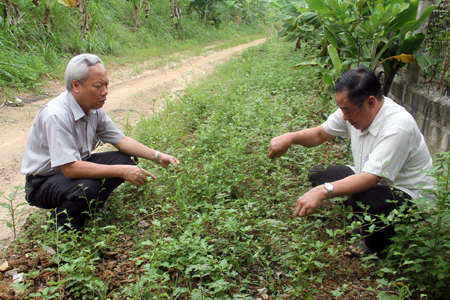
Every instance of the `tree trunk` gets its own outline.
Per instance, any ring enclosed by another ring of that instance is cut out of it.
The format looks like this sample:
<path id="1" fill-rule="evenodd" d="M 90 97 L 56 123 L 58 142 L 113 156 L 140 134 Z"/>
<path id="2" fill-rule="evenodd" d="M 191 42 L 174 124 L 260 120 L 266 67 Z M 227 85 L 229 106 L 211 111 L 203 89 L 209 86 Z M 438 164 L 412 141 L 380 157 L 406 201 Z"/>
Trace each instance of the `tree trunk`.
<path id="1" fill-rule="evenodd" d="M 85 38 L 89 29 L 89 23 L 90 15 L 87 9 L 87 1 L 89 0 L 82 0 L 81 2 L 80 9 L 81 13 L 80 28 L 80 33 L 82 38 Z"/>
<path id="2" fill-rule="evenodd" d="M 238 10 L 236 8 L 234 15 L 234 22 L 237 26 L 239 29 L 240 23 L 240 19 L 242 18 L 240 18 Z"/>
<path id="3" fill-rule="evenodd" d="M 173 3 L 172 0 L 169 0 L 169 6 L 170 16 L 172 27 L 174 22 L 174 17 Z"/>
<path id="4" fill-rule="evenodd" d="M 14 2 L 12 2 L 9 0 L 4 0 L 3 6 L 3 10 L 5 25 L 9 25 L 9 26 L 18 24 L 22 22 L 23 21 L 20 17 L 20 13 L 18 5 Z"/>
<path id="5" fill-rule="evenodd" d="M 52 29 L 52 23 L 51 8 L 47 7 L 45 9 L 44 26 L 47 32 L 51 31 Z"/>
<path id="6" fill-rule="evenodd" d="M 135 4 L 133 12 L 133 19 L 134 29 L 136 30 L 138 26 L 138 16 L 139 10 L 138 12 L 138 8 Z"/>
<path id="7" fill-rule="evenodd" d="M 300 36 L 297 40 L 295 48 L 294 52 L 295 51 L 301 50 L 301 42 L 302 36 Z"/>
<path id="8" fill-rule="evenodd" d="M 10 13 L 10 7 L 11 5 L 10 0 L 4 0 L 3 12 L 5 24 L 8 24 L 9 21 L 8 21 L 11 16 Z"/>
<path id="9" fill-rule="evenodd" d="M 146 19 L 148 19 L 150 11 L 150 6 L 149 1 L 146 1 L 145 3 L 145 7 Z"/>
<path id="10" fill-rule="evenodd" d="M 440 76 L 438 83 L 438 84 L 441 88 L 443 86 L 443 82 L 445 74 L 447 71 L 449 66 L 450 60 L 450 43 L 448 44 L 446 55 L 443 64 Z"/>
<path id="11" fill-rule="evenodd" d="M 418 64 L 416 63 L 409 63 L 407 69 L 405 82 L 406 80 L 406 85 L 413 85 L 418 83 L 419 78 L 420 68 Z M 420 0 L 418 8 L 417 17 L 415 18 L 419 18 L 422 13 L 430 6 L 434 4 L 434 1 L 424 0 Z M 428 17 L 418 30 L 417 29 L 413 34 L 422 33 L 426 35 L 428 27 L 429 21 L 429 17 Z M 419 51 L 419 52 L 423 52 L 423 45 Z"/>
<path id="12" fill-rule="evenodd" d="M 180 29 L 184 32 L 184 28 L 182 24 L 182 20 L 181 7 L 178 3 L 178 0 L 169 0 L 169 5 L 171 22 L 172 26 L 174 26 L 177 30 Z M 175 17 L 177 20 L 178 21 L 174 24 Z"/>

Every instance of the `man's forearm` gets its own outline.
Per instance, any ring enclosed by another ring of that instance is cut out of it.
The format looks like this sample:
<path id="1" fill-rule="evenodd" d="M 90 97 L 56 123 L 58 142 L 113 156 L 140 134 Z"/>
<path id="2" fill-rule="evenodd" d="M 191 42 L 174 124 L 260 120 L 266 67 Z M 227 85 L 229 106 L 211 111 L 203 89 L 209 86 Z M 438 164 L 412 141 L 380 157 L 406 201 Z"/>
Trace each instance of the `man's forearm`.
<path id="1" fill-rule="evenodd" d="M 59 167 L 61 170 L 68 179 L 90 178 L 95 179 L 112 178 L 119 177 L 123 177 L 124 167 L 126 166 L 120 165 L 106 165 L 83 161 L 78 161 L 71 163 Z"/>
<path id="2" fill-rule="evenodd" d="M 295 132 L 289 133 L 292 144 L 300 145 L 306 147 L 315 147 L 323 143 L 331 137 L 327 135 L 320 126 L 315 128 L 310 128 Z"/>
<path id="3" fill-rule="evenodd" d="M 155 159 L 154 158 L 155 154 L 156 151 L 129 137 L 125 136 L 119 141 L 113 145 L 120 151 L 128 155 L 135 156 L 146 159 L 151 160 Z"/>
<path id="4" fill-rule="evenodd" d="M 363 192 L 376 186 L 380 179 L 380 177 L 369 173 L 363 172 L 363 173 L 352 175 L 341 180 L 332 182 L 334 188 L 333 197 L 338 197 L 351 195 Z M 295 214 L 302 217 L 312 214 L 323 202 L 328 196 L 328 191 L 324 187 L 324 185 L 319 185 L 310 190 L 306 193 L 298 198 L 295 210 Z"/>
<path id="5" fill-rule="evenodd" d="M 351 195 L 363 192 L 369 189 L 376 187 L 381 178 L 379 176 L 371 174 L 372 173 L 363 172 L 358 174 L 352 175 L 338 181 L 332 182 L 334 188 L 333 197 L 339 197 Z"/>

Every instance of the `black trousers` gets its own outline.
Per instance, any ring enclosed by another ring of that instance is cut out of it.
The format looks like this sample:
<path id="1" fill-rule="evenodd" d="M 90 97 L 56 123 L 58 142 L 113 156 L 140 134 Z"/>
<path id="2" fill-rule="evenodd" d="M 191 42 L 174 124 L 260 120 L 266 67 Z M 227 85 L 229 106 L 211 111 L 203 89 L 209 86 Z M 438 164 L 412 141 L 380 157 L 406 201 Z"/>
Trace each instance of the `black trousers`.
<path id="1" fill-rule="evenodd" d="M 352 207 L 354 212 L 361 213 L 364 211 L 356 202 L 361 202 L 364 206 L 369 205 L 370 207 L 367 212 L 374 215 L 377 223 L 381 227 L 386 226 L 375 216 L 384 214 L 387 216 L 391 211 L 400 206 L 408 200 L 413 198 L 408 194 L 403 192 L 395 188 L 391 189 L 390 187 L 379 185 L 376 187 L 360 193 L 348 196 L 348 200 L 343 203 Z M 348 166 L 327 166 L 319 165 L 312 168 L 309 174 L 309 179 L 312 183 L 313 187 L 329 182 L 336 181 L 355 174 Z M 380 251 L 384 248 L 388 241 L 396 233 L 392 225 L 375 232 L 369 235 L 365 236 L 365 242 L 368 247 L 375 251 Z M 363 235 L 366 235 L 365 231 L 370 224 L 366 222 L 363 227 Z M 388 202 L 387 200 L 396 200 L 397 203 Z"/>
<path id="2" fill-rule="evenodd" d="M 87 216 L 84 212 L 94 211 L 99 208 L 103 207 L 105 202 L 114 189 L 125 181 L 121 178 L 93 179 L 67 179 L 61 170 L 59 173 L 49 176 L 27 176 L 26 185 L 26 200 L 31 205 L 46 209 L 52 209 L 56 208 L 57 218 L 57 224 L 61 226 L 70 222 L 73 228 L 79 230 L 83 226 Z M 133 160 L 130 156 L 118 151 L 92 154 L 86 161 L 106 165 L 134 165 L 138 162 Z"/>

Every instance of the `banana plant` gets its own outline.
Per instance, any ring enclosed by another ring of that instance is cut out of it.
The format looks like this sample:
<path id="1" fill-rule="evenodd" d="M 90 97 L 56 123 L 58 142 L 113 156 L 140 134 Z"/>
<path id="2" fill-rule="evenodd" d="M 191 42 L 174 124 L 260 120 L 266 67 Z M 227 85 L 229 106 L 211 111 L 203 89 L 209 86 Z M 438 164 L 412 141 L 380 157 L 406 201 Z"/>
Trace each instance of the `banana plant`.
<path id="1" fill-rule="evenodd" d="M 47 31 L 51 31 L 53 26 L 52 7 L 57 3 L 59 3 L 65 6 L 72 7 L 78 6 L 79 4 L 79 0 L 42 0 L 45 9 L 44 26 Z"/>
<path id="2" fill-rule="evenodd" d="M 379 61 L 389 57 L 404 54 L 414 55 L 421 67 L 426 67 L 434 62 L 426 53 L 417 53 L 425 37 L 421 34 L 412 35 L 412 32 L 420 27 L 426 19 L 437 6 L 430 6 L 418 17 L 417 12 L 419 0 L 361 0 L 353 2 L 342 0 L 305 0 L 306 6 L 295 5 L 302 3 L 302 0 L 294 2 L 286 0 L 277 0 L 278 5 L 284 1 L 285 5 L 281 6 L 285 23 L 285 29 L 279 33 L 284 35 L 289 30 L 294 34 L 302 34 L 321 38 L 322 45 L 330 44 L 334 47 L 326 50 L 335 49 L 339 51 L 340 64 L 349 67 L 364 66 L 374 70 Z M 392 79 L 405 62 L 394 60 L 386 60 L 383 64 L 386 81 L 383 87 L 383 93 L 387 95 Z M 338 62 L 328 57 L 323 57 L 306 63 L 327 64 Z M 326 75 L 323 80 L 329 82 L 330 77 Z M 283 17 L 279 15 L 279 20 Z"/>

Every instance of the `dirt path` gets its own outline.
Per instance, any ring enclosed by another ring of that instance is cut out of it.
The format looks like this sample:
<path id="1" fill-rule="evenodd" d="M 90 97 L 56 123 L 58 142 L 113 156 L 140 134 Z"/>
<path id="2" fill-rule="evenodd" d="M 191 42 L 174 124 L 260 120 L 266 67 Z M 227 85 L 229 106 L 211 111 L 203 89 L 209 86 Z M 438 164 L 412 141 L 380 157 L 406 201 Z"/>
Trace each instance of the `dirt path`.
<path id="1" fill-rule="evenodd" d="M 149 115 L 160 104 L 165 95 L 185 90 L 187 84 L 195 83 L 199 79 L 213 72 L 215 65 L 223 63 L 233 55 L 241 53 L 246 48 L 263 43 L 266 39 L 260 39 L 250 43 L 215 52 L 210 52 L 203 56 L 181 58 L 181 62 L 156 69 L 148 69 L 138 75 L 131 75 L 134 68 L 113 70 L 108 70 L 108 75 L 111 83 L 108 98 L 104 108 L 108 114 L 123 131 L 127 124 L 134 124 L 143 115 Z M 0 110 L 0 140 L 3 144 L 0 148 L 0 189 L 6 197 L 14 191 L 14 187 L 24 185 L 24 175 L 20 173 L 20 167 L 29 131 L 35 116 L 42 106 L 54 97 L 66 89 L 62 83 L 55 83 L 48 87 L 49 92 L 49 98 L 36 101 L 36 97 L 24 96 L 23 100 L 25 104 L 23 107 L 11 107 L 3 106 Z M 13 238 L 12 229 L 7 227 L 5 222 L 0 222 L 0 247 L 2 248 L 10 244 Z M 23 212 L 16 219 L 18 229 L 22 227 L 28 215 L 37 209 L 28 205 L 20 206 L 18 210 Z M 24 191 L 20 189 L 13 203 L 16 205 L 24 201 Z M 0 206 L 0 219 L 10 220 L 7 209 Z M 5 199 L 1 199 L 0 203 L 5 204 Z"/>

